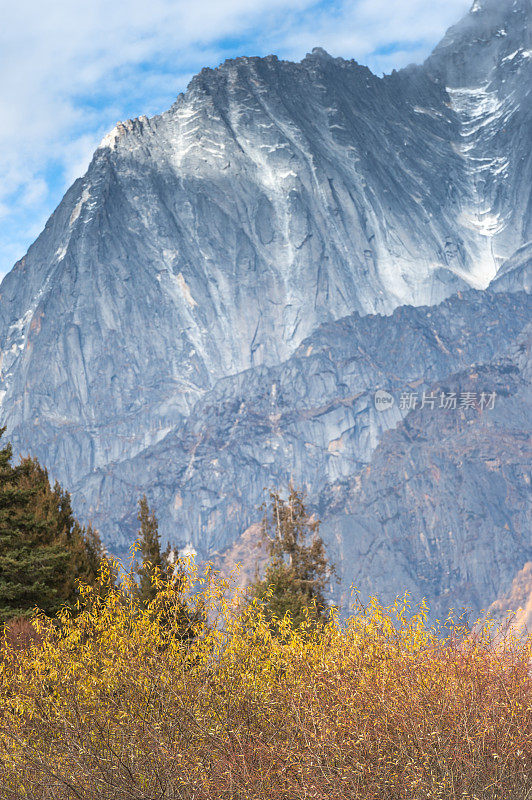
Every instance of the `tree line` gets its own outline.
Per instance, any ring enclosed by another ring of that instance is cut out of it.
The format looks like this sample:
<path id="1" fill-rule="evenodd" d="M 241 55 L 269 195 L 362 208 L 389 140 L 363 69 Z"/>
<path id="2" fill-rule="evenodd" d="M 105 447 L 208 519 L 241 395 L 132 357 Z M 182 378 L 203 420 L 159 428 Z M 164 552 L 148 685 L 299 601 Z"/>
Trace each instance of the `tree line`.
<path id="1" fill-rule="evenodd" d="M 56 481 L 52 487 L 47 472 L 34 458 L 25 458 L 14 466 L 11 444 L 7 443 L 0 450 L 0 624 L 16 618 L 31 616 L 37 608 L 53 618 L 64 605 L 75 609 L 79 583 L 96 586 L 104 563 L 113 581 L 119 580 L 116 562 L 108 556 L 98 533 L 91 524 L 82 526 L 75 518 L 69 493 Z M 305 620 L 324 620 L 329 611 L 325 591 L 335 569 L 327 561 L 323 542 L 319 535 L 319 522 L 307 510 L 303 492 L 290 484 L 286 498 L 278 491 L 270 491 L 268 502 L 262 506 L 262 535 L 269 553 L 269 559 L 262 576 L 257 572 L 248 589 L 247 598 L 261 601 L 266 618 L 273 624 L 288 614 L 296 627 Z M 138 601 L 146 608 L 154 600 L 161 583 L 180 595 L 185 584 L 185 566 L 175 545 L 169 544 L 163 551 L 155 514 L 144 495 L 139 501 L 137 518 L 139 525 L 135 562 L 132 568 L 136 578 L 135 587 Z M 199 610 L 183 598 L 180 607 L 180 626 L 184 637 L 190 636 Z M 6 429 L 0 429 L 1 439 Z"/>

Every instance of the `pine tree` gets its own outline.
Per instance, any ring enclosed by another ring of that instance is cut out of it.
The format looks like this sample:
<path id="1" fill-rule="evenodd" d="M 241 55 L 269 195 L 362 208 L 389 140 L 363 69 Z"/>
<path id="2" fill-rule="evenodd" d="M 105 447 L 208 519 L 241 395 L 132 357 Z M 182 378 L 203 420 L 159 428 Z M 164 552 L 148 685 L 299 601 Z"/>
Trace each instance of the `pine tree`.
<path id="1" fill-rule="evenodd" d="M 34 459 L 25 459 L 17 466 L 12 466 L 12 447 L 8 443 L 0 452 L 0 621 L 19 616 L 28 616 L 36 607 L 53 616 L 62 605 L 76 603 L 78 579 L 91 583 L 95 583 L 101 563 L 105 556 L 98 534 L 90 527 L 84 528 L 74 519 L 69 493 L 63 490 L 57 482 L 51 489 L 47 471 Z"/>
<path id="2" fill-rule="evenodd" d="M 204 607 L 200 601 L 191 599 L 187 600 L 184 596 L 187 582 L 185 562 L 180 558 L 177 546 L 169 543 L 163 556 L 163 573 L 168 591 L 167 599 L 162 601 L 161 608 L 161 620 L 172 636 L 177 636 L 182 642 L 191 641 L 195 636 L 195 630 L 198 624 L 204 624 L 205 620 Z"/>
<path id="3" fill-rule="evenodd" d="M 135 567 L 138 577 L 138 596 L 142 604 L 146 606 L 157 596 L 157 589 L 153 579 L 156 574 L 163 578 L 163 571 L 166 572 L 166 564 L 161 553 L 161 546 L 157 521 L 154 512 L 150 510 L 145 494 L 139 501 L 139 507 L 137 517 L 140 524 L 138 539 L 138 545 L 141 562 Z"/>
<path id="4" fill-rule="evenodd" d="M 102 562 L 106 562 L 110 568 L 110 573 L 116 581 L 116 569 L 109 562 L 98 531 L 90 523 L 85 527 L 81 527 L 77 522 L 72 533 L 73 571 L 77 579 L 86 584 L 95 585 L 99 578 Z"/>
<path id="5" fill-rule="evenodd" d="M 16 616 L 28 616 L 37 606 L 49 614 L 56 613 L 62 602 L 62 586 L 69 561 L 68 549 L 52 535 L 46 525 L 35 513 L 32 502 L 37 490 L 29 485 L 28 476 L 30 471 L 27 462 L 14 467 L 12 463 L 12 447 L 8 444 L 0 450 L 0 620 L 4 621 Z M 5 432 L 2 428 L 0 436 Z"/>
<path id="6" fill-rule="evenodd" d="M 103 562 L 107 559 L 100 536 L 90 523 L 87 527 L 81 526 L 74 516 L 69 492 L 63 489 L 56 480 L 52 490 L 47 471 L 36 459 L 27 458 L 21 462 L 24 471 L 21 477 L 20 485 L 32 493 L 32 505 L 36 518 L 45 525 L 47 533 L 51 540 L 62 544 L 69 552 L 68 565 L 63 574 L 63 582 L 61 590 L 61 596 L 64 603 L 72 604 L 76 603 L 78 582 L 95 585 Z M 112 568 L 110 574 L 115 575 Z"/>
<path id="7" fill-rule="evenodd" d="M 325 618 L 327 611 L 325 596 L 326 585 L 335 570 L 327 561 L 323 541 L 318 535 L 320 520 L 313 519 L 306 510 L 303 492 L 290 484 L 287 501 L 283 499 L 278 491 L 269 492 L 270 504 L 263 506 L 262 536 L 267 541 L 270 557 L 263 580 L 258 578 L 250 588 L 250 596 L 262 600 L 266 616 L 273 622 L 289 614 L 295 626 L 299 626 L 306 619 L 319 621 Z"/>
<path id="8" fill-rule="evenodd" d="M 188 641 L 195 637 L 195 625 L 204 619 L 203 609 L 196 603 L 187 600 L 184 596 L 186 581 L 185 567 L 181 560 L 176 546 L 169 543 L 162 554 L 157 520 L 154 512 L 149 507 L 145 494 L 140 500 L 137 518 L 141 526 L 137 542 L 140 559 L 134 566 L 138 577 L 137 594 L 141 604 L 145 607 L 152 603 L 153 613 L 157 615 L 162 626 L 168 635 L 175 636 L 184 641 Z"/>

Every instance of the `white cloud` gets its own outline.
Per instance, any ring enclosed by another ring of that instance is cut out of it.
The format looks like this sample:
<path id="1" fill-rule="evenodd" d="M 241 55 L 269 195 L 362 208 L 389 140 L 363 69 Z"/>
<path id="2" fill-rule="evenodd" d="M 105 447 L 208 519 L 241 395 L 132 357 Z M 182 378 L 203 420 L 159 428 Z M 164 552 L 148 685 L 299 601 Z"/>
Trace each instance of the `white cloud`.
<path id="1" fill-rule="evenodd" d="M 426 55 L 448 26 L 468 9 L 469 0 L 364 0 L 326 3 L 309 0 L 148 0 L 86 0 L 82 3 L 60 0 L 42 5 L 41 0 L 7 0 L 3 3 L 0 47 L 0 271 L 7 269 L 23 254 L 35 232 L 69 184 L 86 169 L 91 154 L 103 134 L 119 119 L 142 113 L 152 114 L 164 109 L 185 86 L 192 73 L 205 65 L 215 66 L 224 56 L 273 52 L 281 56 L 298 59 L 318 44 L 336 55 L 353 57 L 377 70 L 389 70 Z"/>

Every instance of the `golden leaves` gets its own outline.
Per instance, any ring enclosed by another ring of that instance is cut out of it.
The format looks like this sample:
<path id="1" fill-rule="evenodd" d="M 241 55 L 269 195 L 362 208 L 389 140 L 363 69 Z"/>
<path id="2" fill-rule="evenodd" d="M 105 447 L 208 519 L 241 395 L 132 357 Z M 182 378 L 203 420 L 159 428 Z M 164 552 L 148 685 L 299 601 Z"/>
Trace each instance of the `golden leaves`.
<path id="1" fill-rule="evenodd" d="M 5 638 L 0 658 L 0 726 L 4 745 L 0 757 L 0 787 L 39 799 L 80 797 L 88 800 L 162 797 L 281 800 L 316 797 L 336 800 L 485 798 L 500 797 L 524 798 L 532 768 L 532 721 L 531 640 L 494 640 L 489 623 L 472 634 L 450 621 L 437 628 L 428 627 L 426 605 L 414 608 L 408 596 L 385 608 L 375 598 L 342 623 L 334 610 L 325 624 L 294 627 L 288 615 L 279 622 L 274 635 L 259 600 L 248 604 L 211 570 L 201 575 L 189 564 L 184 583 L 177 586 L 154 575 L 158 593 L 146 609 L 142 607 L 126 573 L 118 587 L 102 573 L 98 589 L 82 585 L 76 614 L 64 608 L 56 621 L 37 615 L 32 622 L 38 636 L 16 652 Z M 194 623 L 194 637 L 185 640 L 179 635 L 183 594 L 200 613 Z"/>

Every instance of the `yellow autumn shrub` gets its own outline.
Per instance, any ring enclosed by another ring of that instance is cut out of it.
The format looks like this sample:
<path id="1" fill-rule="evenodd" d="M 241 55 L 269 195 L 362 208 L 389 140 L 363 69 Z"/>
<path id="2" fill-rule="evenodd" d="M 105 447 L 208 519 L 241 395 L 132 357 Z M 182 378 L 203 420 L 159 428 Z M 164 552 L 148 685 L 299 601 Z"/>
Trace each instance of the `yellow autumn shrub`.
<path id="1" fill-rule="evenodd" d="M 131 585 L 114 586 L 103 570 L 99 588 L 81 587 L 78 610 L 61 612 L 58 621 L 35 615 L 34 634 L 21 649 L 6 634 L 0 653 L 1 707 L 0 798 L 111 800 L 212 800 L 296 800 L 300 798 L 430 800 L 438 798 L 521 800 L 532 796 L 532 717 L 531 640 L 505 638 L 495 641 L 487 624 L 472 634 L 449 625 L 437 630 L 427 625 L 424 605 L 411 611 L 406 599 L 385 608 L 375 600 L 342 623 L 333 612 L 322 627 L 310 621 L 296 629 L 286 617 L 272 631 L 257 601 L 245 607 L 228 582 L 207 571 L 203 576 L 191 569 L 184 589 L 196 611 L 192 638 L 183 637 L 181 592 L 154 576 L 159 593 L 147 609 L 140 606 Z"/>

